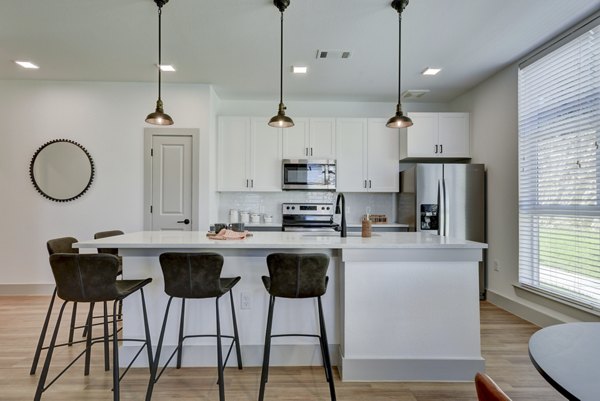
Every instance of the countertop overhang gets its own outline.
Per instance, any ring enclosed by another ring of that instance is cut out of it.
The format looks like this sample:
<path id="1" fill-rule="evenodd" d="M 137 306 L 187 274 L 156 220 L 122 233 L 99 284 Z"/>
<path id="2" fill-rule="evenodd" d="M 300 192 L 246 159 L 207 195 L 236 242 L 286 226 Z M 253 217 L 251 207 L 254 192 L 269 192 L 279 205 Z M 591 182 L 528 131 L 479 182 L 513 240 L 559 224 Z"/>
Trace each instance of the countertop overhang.
<path id="1" fill-rule="evenodd" d="M 487 244 L 425 233 L 413 232 L 384 232 L 374 233 L 372 237 L 366 239 L 354 234 L 343 239 L 337 233 L 333 235 L 327 234 L 287 232 L 253 232 L 251 236 L 243 240 L 215 240 L 206 236 L 206 232 L 190 231 L 141 231 L 102 239 L 81 241 L 73 245 L 77 248 L 112 248 L 129 249 L 151 248 L 176 249 L 187 248 L 259 249 L 269 248 L 274 249 L 304 248 L 319 249 L 447 249 L 482 249 L 487 248 Z"/>

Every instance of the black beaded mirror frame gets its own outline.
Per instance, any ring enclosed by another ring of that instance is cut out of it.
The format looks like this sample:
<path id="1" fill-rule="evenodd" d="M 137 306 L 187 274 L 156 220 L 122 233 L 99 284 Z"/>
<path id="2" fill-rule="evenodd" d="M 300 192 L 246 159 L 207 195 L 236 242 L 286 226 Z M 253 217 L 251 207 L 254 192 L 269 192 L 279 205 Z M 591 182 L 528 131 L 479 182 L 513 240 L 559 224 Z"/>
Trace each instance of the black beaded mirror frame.
<path id="1" fill-rule="evenodd" d="M 74 200 L 82 196 L 90 187 L 93 181 L 95 173 L 95 169 L 93 159 L 87 150 L 80 144 L 74 141 L 66 139 L 57 139 L 48 142 L 41 146 L 34 154 L 30 163 L 29 172 L 31 181 L 38 192 L 43 196 L 53 201 L 60 202 L 66 202 Z M 63 199 L 56 198 L 48 194 L 39 186 L 34 174 L 34 168 L 36 160 L 39 155 L 44 149 L 53 144 L 62 142 L 69 143 L 78 147 L 86 155 L 90 165 L 90 176 L 86 186 L 78 193 L 71 197 Z"/>

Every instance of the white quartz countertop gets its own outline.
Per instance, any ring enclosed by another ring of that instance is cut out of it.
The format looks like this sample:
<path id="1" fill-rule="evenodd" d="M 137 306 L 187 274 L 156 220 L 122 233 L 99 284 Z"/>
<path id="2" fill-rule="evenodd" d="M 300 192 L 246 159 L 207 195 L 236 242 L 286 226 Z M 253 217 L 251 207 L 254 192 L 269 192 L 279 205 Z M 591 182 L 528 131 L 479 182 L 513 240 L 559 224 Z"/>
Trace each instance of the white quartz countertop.
<path id="1" fill-rule="evenodd" d="M 153 248 L 170 249 L 185 248 L 266 249 L 292 249 L 296 248 L 321 249 L 404 249 L 416 248 L 423 249 L 440 249 L 463 248 L 479 249 L 487 248 L 487 244 L 418 232 L 383 232 L 375 233 L 369 238 L 362 238 L 359 233 L 348 233 L 348 237 L 342 239 L 338 233 L 281 232 L 253 232 L 251 236 L 243 240 L 215 240 L 206 236 L 206 232 L 174 231 L 143 231 L 95 240 L 81 241 L 73 245 L 77 248 L 116 248 L 127 249 Z"/>

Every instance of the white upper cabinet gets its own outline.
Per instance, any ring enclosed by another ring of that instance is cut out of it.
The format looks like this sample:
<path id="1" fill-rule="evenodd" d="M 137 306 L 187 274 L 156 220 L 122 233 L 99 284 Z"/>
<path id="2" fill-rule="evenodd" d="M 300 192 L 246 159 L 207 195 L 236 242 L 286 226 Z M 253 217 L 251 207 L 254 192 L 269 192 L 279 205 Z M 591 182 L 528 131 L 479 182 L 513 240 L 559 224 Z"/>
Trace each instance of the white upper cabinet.
<path id="1" fill-rule="evenodd" d="M 294 118 L 294 127 L 283 129 L 283 159 L 305 159 L 309 158 L 316 159 L 335 159 L 336 151 L 335 141 L 336 137 L 335 132 L 335 118 Z"/>
<path id="2" fill-rule="evenodd" d="M 416 159 L 439 158 L 461 159 L 470 158 L 470 134 L 469 113 L 408 113 L 414 125 L 406 129 L 401 129 L 400 159 Z"/>
<path id="3" fill-rule="evenodd" d="M 282 129 L 267 126 L 268 118 L 234 117 L 219 117 L 218 134 L 218 167 L 217 174 L 219 191 L 253 191 L 276 192 L 281 190 Z"/>
<path id="4" fill-rule="evenodd" d="M 339 118 L 336 122 L 337 166 L 337 191 L 342 192 L 399 192 L 399 176 L 398 172 L 399 154 L 399 134 L 398 130 L 387 128 L 385 119 L 350 118 Z"/>

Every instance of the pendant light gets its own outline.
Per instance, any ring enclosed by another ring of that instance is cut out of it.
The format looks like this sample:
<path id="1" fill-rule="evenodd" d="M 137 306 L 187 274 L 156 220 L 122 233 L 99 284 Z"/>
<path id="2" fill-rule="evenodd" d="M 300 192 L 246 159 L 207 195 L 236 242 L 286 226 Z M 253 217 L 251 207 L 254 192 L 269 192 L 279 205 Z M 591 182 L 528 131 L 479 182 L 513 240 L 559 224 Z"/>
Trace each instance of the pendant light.
<path id="1" fill-rule="evenodd" d="M 398 12 L 399 20 L 399 40 L 398 63 L 398 101 L 395 116 L 389 119 L 386 126 L 390 128 L 405 128 L 414 125 L 411 119 L 403 114 L 401 103 L 401 32 L 402 13 L 408 4 L 410 0 L 392 0 L 391 6 Z"/>
<path id="2" fill-rule="evenodd" d="M 283 17 L 285 9 L 289 6 L 291 0 L 274 0 L 274 4 L 279 10 L 281 14 L 280 44 L 280 101 L 277 115 L 271 118 L 268 124 L 270 127 L 285 128 L 293 127 L 294 123 L 292 119 L 284 114 L 286 108 L 283 102 Z"/>
<path id="3" fill-rule="evenodd" d="M 156 103 L 156 110 L 152 113 L 147 116 L 145 122 L 156 125 L 171 125 L 174 123 L 171 117 L 163 111 L 163 103 L 161 99 L 161 27 L 161 21 L 162 7 L 170 0 L 154 0 L 154 1 L 158 7 L 158 99 Z"/>

